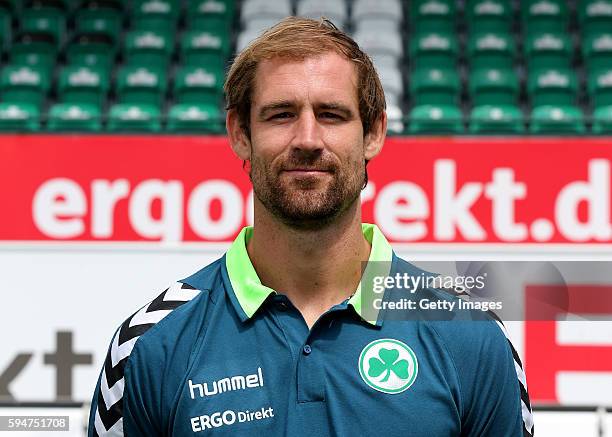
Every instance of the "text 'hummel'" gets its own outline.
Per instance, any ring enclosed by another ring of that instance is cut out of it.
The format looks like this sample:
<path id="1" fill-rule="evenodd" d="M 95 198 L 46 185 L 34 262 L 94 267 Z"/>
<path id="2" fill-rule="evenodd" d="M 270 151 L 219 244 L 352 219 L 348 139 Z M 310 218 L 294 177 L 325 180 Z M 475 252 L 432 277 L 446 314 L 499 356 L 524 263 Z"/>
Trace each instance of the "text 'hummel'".
<path id="1" fill-rule="evenodd" d="M 227 377 L 218 380 L 211 383 L 206 382 L 199 384 L 200 383 L 195 383 L 190 379 L 188 383 L 191 399 L 195 399 L 197 393 L 201 397 L 213 396 L 214 395 L 230 391 L 241 390 L 252 388 L 263 387 L 264 383 L 262 369 L 258 367 L 257 372 L 252 374 Z"/>

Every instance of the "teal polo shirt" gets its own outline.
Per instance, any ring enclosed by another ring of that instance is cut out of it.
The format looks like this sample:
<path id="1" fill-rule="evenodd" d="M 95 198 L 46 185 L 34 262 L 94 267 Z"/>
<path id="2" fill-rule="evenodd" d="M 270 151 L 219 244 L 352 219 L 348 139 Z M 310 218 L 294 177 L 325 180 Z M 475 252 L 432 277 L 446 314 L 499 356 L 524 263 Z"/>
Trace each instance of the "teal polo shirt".
<path id="1" fill-rule="evenodd" d="M 245 227 L 224 256 L 193 275 L 174 284 L 127 319 L 113 336 L 92 400 L 88 436 L 184 436 L 197 435 L 340 436 L 371 435 L 398 436 L 532 436 L 533 425 L 522 365 L 500 322 L 492 317 L 469 318 L 392 320 L 383 312 L 364 308 L 363 283 L 344 301 L 326 310 L 309 330 L 302 316 L 282 290 L 274 290 L 261 283 L 245 248 L 253 229 Z M 375 225 L 363 224 L 363 235 L 372 246 L 363 279 L 371 268 L 386 275 L 427 273 L 396 256 L 387 240 Z M 421 290 L 433 299 L 453 301 L 458 298 L 441 289 Z"/>

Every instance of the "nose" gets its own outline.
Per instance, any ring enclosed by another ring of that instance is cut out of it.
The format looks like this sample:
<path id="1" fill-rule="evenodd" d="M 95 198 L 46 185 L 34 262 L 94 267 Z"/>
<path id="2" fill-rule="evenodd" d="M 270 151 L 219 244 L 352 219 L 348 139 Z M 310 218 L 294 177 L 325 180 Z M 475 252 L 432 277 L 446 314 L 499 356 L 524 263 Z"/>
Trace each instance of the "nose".
<path id="1" fill-rule="evenodd" d="M 293 146 L 300 149 L 307 150 L 314 150 L 322 148 L 323 144 L 321 128 L 317 120 L 316 115 L 312 110 L 308 110 L 304 109 L 300 114 L 295 127 Z"/>

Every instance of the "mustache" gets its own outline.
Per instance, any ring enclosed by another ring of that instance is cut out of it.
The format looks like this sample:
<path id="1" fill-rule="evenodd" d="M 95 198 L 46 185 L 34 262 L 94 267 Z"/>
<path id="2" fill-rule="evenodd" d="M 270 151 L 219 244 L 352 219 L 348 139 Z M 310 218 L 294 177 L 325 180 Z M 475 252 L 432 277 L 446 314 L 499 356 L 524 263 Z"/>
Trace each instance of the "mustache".
<path id="1" fill-rule="evenodd" d="M 331 156 L 323 155 L 320 150 L 310 151 L 301 150 L 297 149 L 292 151 L 290 155 L 280 164 L 280 171 L 298 170 L 311 170 L 333 172 L 337 171 L 338 166 Z"/>

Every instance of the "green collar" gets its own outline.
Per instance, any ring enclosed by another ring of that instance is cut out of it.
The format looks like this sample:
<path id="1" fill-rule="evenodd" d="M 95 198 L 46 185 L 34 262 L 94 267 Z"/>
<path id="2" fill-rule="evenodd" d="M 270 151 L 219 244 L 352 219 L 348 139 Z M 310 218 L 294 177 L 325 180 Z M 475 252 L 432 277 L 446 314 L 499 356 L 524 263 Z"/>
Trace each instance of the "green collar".
<path id="1" fill-rule="evenodd" d="M 253 234 L 253 227 L 248 226 L 243 228 L 226 253 L 226 268 L 235 299 L 231 299 L 237 306 L 243 322 L 252 317 L 268 296 L 276 291 L 262 284 L 252 264 L 245 246 Z M 362 227 L 363 235 L 371 245 L 371 250 L 367 265 L 362 278 L 371 277 L 377 269 L 377 275 L 388 275 L 392 259 L 392 248 L 382 233 L 376 225 L 364 223 Z M 362 309 L 362 288 L 360 283 L 348 302 L 360 316 L 364 320 L 373 325 L 377 324 L 378 312 L 374 312 L 370 309 L 366 317 Z M 382 261 L 385 263 L 372 263 L 372 261 Z M 384 271 L 379 270 L 383 266 Z"/>

